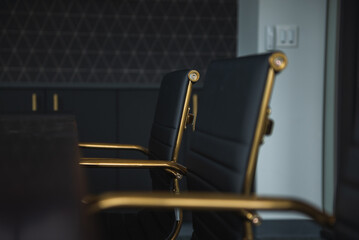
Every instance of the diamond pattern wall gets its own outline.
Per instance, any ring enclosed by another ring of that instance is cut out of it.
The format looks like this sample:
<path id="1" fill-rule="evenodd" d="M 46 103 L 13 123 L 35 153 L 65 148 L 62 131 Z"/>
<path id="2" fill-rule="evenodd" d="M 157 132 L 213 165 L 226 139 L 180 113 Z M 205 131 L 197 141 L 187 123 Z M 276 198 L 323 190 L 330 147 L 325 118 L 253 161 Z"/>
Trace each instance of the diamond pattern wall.
<path id="1" fill-rule="evenodd" d="M 163 74 L 172 70 L 184 68 L 194 68 L 203 72 L 211 59 L 230 57 L 235 56 L 236 40 L 236 0 L 50 0 L 0 0 L 0 82 L 5 83 L 108 83 L 144 83 L 155 84 L 159 82 Z"/>

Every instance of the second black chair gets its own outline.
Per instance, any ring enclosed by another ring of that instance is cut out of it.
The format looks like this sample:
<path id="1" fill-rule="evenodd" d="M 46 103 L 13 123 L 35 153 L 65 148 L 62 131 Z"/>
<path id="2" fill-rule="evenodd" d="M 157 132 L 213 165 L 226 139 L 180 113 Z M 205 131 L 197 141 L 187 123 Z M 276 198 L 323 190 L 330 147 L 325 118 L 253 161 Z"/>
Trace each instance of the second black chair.
<path id="1" fill-rule="evenodd" d="M 82 158 L 80 164 L 85 166 L 98 167 L 139 168 L 150 168 L 153 190 L 158 191 L 170 191 L 179 192 L 179 185 L 178 181 L 186 172 L 186 168 L 177 163 L 183 133 L 187 123 L 192 123 L 194 117 L 189 112 L 189 103 L 193 84 L 199 80 L 199 73 L 194 70 L 181 70 L 166 74 L 162 80 L 156 107 L 154 120 L 152 126 L 149 142 L 148 149 L 139 145 L 123 144 L 87 143 L 80 143 L 80 147 L 103 148 L 108 148 L 126 150 L 138 150 L 148 155 L 148 160 L 128 159 L 84 158 Z M 175 237 L 178 233 L 182 222 L 182 213 L 179 209 L 174 212 L 172 211 L 165 212 L 152 211 L 140 212 L 139 215 L 128 215 L 119 217 L 117 213 L 107 218 L 108 226 L 105 231 L 109 239 L 118 238 L 119 230 L 121 226 L 125 226 L 123 229 L 121 239 L 126 239 L 123 232 L 127 235 L 129 239 L 133 238 L 148 239 L 165 239 L 171 235 Z M 148 228 L 142 228 L 142 221 L 148 221 L 153 224 Z"/>

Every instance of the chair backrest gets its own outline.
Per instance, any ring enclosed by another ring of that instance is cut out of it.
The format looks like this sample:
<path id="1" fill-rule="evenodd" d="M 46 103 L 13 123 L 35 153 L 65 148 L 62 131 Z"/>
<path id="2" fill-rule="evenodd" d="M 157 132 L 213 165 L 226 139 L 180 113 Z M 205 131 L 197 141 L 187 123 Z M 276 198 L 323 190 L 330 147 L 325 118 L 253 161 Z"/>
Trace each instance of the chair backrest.
<path id="1" fill-rule="evenodd" d="M 177 161 L 183 134 L 189 115 L 189 103 L 193 84 L 199 80 L 199 73 L 195 70 L 179 70 L 165 75 L 162 81 L 157 102 L 154 119 L 151 131 L 148 149 L 149 149 L 149 158 L 160 160 Z M 140 212 L 140 218 L 147 222 L 147 226 L 146 231 L 151 238 L 149 239 L 166 239 L 170 236 L 177 235 L 182 221 L 182 216 L 181 212 L 176 218 L 174 210 L 168 211 L 144 211 Z M 150 172 L 152 183 L 152 189 L 155 191 L 174 191 L 179 192 L 179 185 L 178 180 L 161 169 L 151 169 Z"/>
<path id="2" fill-rule="evenodd" d="M 199 100 L 199 108 L 196 126 L 196 131 L 192 134 L 190 150 L 185 164 L 188 168 L 187 182 L 189 191 L 212 191 L 229 192 L 250 194 L 252 190 L 258 150 L 267 127 L 269 110 L 268 105 L 273 85 L 275 73 L 281 70 L 286 65 L 286 58 L 284 54 L 276 52 L 230 59 L 213 61 L 208 68 L 204 88 Z M 233 213 L 215 212 L 193 212 L 193 239 L 241 239 L 242 229 L 242 221 L 240 216 Z"/>
<path id="3" fill-rule="evenodd" d="M 177 161 L 179 150 L 189 111 L 189 103 L 193 84 L 197 82 L 199 78 L 199 73 L 194 70 L 179 70 L 166 74 L 162 80 L 156 107 L 154 119 L 152 126 L 148 149 L 149 147 L 150 159 Z M 168 174 L 160 170 L 151 170 L 151 176 L 153 184 L 153 189 L 158 190 L 168 190 L 173 187 L 170 178 L 168 178 Z"/>
<path id="4" fill-rule="evenodd" d="M 166 74 L 162 80 L 157 101 L 156 109 L 149 142 L 149 150 L 152 158 L 157 159 L 176 161 L 177 159 L 186 119 L 188 112 L 189 102 L 193 84 L 197 82 L 199 78 L 199 73 L 194 70 L 179 70 Z"/>
<path id="5" fill-rule="evenodd" d="M 0 199 L 0 239 L 93 239 L 93 234 L 87 235 L 85 230 L 91 230 L 85 228 L 81 200 L 85 193 L 81 181 L 81 176 L 78 164 L 79 159 L 77 147 L 77 131 L 75 122 L 73 117 L 63 116 L 49 116 L 39 115 L 25 116 L 0 116 L 0 184 L 2 195 Z"/>

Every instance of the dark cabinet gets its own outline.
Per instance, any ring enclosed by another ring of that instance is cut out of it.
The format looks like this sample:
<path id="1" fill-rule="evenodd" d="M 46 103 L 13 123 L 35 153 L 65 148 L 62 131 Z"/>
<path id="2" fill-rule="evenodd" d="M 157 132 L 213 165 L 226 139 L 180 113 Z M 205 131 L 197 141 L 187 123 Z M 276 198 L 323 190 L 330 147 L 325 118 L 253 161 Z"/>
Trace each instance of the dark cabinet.
<path id="1" fill-rule="evenodd" d="M 96 141 L 101 142 L 105 141 L 109 142 L 113 142 L 117 141 L 117 100 L 116 91 L 104 90 L 81 90 L 55 89 L 46 91 L 47 97 L 46 103 L 48 112 L 55 111 L 59 113 L 72 114 L 76 116 L 80 141 Z"/>
<path id="2" fill-rule="evenodd" d="M 77 122 L 79 141 L 84 142 L 102 142 L 132 144 L 137 144 L 147 147 L 157 101 L 158 89 L 154 88 L 146 89 L 112 89 L 74 88 L 2 88 L 0 91 L 0 114 L 27 113 L 42 114 L 42 113 L 51 114 L 71 114 L 75 116 Z M 146 190 L 151 188 L 151 181 L 148 170 L 141 169 L 86 168 L 85 172 L 87 176 L 88 185 L 91 193 L 97 193 L 105 191 L 122 190 Z M 141 153 L 132 151 L 124 151 L 89 149 L 81 149 L 82 155 L 86 157 L 118 157 L 132 159 L 145 159 L 148 157 Z M 191 130 L 187 129 L 185 133 L 181 148 L 180 159 L 182 163 L 183 155 L 189 145 L 187 138 L 189 137 Z M 198 89 L 193 92 L 198 94 Z"/>
<path id="3" fill-rule="evenodd" d="M 46 109 L 50 112 L 55 112 L 63 114 L 73 114 L 76 118 L 78 129 L 79 141 L 84 142 L 115 142 L 118 140 L 117 131 L 117 96 L 116 91 L 110 90 L 69 89 L 52 89 L 46 91 L 47 105 Z M 115 190 L 117 186 L 116 182 L 118 173 L 117 169 L 105 168 L 90 168 L 86 167 L 84 171 L 86 175 L 89 191 L 93 193 Z M 117 152 L 113 150 L 81 149 L 82 155 L 86 157 L 117 157 Z"/>
<path id="4" fill-rule="evenodd" d="M 79 140 L 84 141 L 114 142 L 118 140 L 117 133 L 117 94 L 115 90 L 98 90 L 76 89 L 0 89 L 0 113 L 5 114 L 20 113 L 35 113 L 71 114 L 75 115 L 78 126 Z"/>
<path id="5" fill-rule="evenodd" d="M 84 142 L 100 142 L 136 144 L 147 146 L 156 103 L 157 99 L 158 89 L 94 89 L 90 88 L 86 89 L 77 88 L 42 88 L 38 89 L 22 88 L 4 88 L 0 90 L 0 113 L 5 114 L 10 114 L 17 113 L 26 114 L 30 113 L 37 114 L 71 114 L 75 116 L 77 122 L 79 141 Z M 149 189 L 151 184 L 149 175 L 147 170 L 122 169 L 104 168 L 86 168 L 85 172 L 87 177 L 88 186 L 91 193 L 97 193 L 105 191 L 137 189 Z M 138 158 L 146 159 L 145 155 L 131 151 L 124 151 L 89 149 L 81 149 L 82 155 L 86 157 L 105 157 Z"/>
<path id="6" fill-rule="evenodd" d="M 69 89 L 20 89 L 12 88 L 10 89 L 0 89 L 0 113 L 7 114 L 70 114 L 75 116 L 77 122 L 79 141 L 88 142 L 118 142 L 117 129 L 117 95 L 116 90 Z M 114 169 L 104 169 L 86 168 L 85 172 L 87 179 L 89 189 L 91 193 L 96 193 L 109 190 L 113 190 L 117 188 L 117 179 L 118 171 Z M 112 150 L 93 150 L 81 149 L 82 156 L 101 157 L 117 157 L 117 152 Z"/>
<path id="7" fill-rule="evenodd" d="M 45 112 L 45 91 L 37 89 L 0 89 L 0 113 L 5 114 L 22 113 L 26 113 Z"/>

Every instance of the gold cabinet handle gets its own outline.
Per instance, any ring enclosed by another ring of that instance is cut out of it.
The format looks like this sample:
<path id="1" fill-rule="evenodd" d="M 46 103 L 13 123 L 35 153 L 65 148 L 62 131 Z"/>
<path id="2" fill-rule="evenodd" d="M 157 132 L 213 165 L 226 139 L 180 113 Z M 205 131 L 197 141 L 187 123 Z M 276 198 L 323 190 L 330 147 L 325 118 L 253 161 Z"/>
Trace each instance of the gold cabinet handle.
<path id="1" fill-rule="evenodd" d="M 58 106 L 59 108 L 58 101 L 58 94 L 54 93 L 56 94 L 53 94 L 53 111 L 58 111 Z"/>
<path id="2" fill-rule="evenodd" d="M 198 110 L 198 95 L 196 94 L 194 94 L 192 98 L 193 104 L 193 115 L 194 117 L 192 126 L 192 130 L 195 131 L 195 127 L 197 118 Z"/>
<path id="3" fill-rule="evenodd" d="M 38 94 L 34 93 L 32 95 L 32 111 L 35 112 L 37 111 L 37 95 Z"/>

